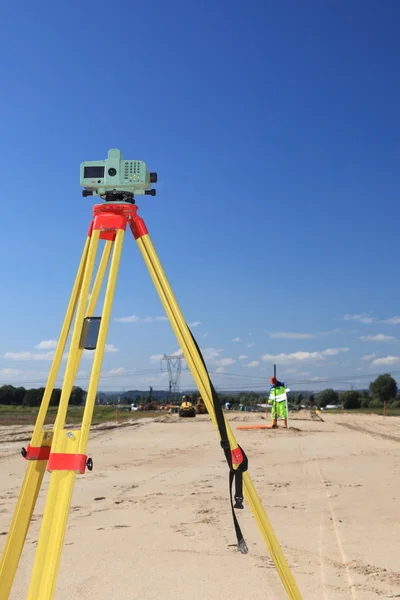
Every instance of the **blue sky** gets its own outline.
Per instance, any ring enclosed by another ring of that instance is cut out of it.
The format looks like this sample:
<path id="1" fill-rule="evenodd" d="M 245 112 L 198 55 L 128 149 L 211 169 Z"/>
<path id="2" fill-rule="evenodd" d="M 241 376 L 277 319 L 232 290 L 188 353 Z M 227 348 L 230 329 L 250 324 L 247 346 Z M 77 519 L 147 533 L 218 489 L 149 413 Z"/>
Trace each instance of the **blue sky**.
<path id="1" fill-rule="evenodd" d="M 398 263 L 400 124 L 400 44 L 398 33 L 400 6 L 397 0 L 361 0 L 328 2 L 287 0 L 174 2 L 150 1 L 143 3 L 69 0 L 65 2 L 9 3 L 1 6 L 1 99 L 2 229 L 0 241 L 3 270 L 0 321 L 0 383 L 39 385 L 46 379 L 91 216 L 93 199 L 81 197 L 79 166 L 82 161 L 106 158 L 109 148 L 118 147 L 126 158 L 145 160 L 159 178 L 156 197 L 139 197 L 138 204 L 178 302 L 200 345 L 217 388 L 266 388 L 275 361 L 280 376 L 297 388 L 326 387 L 325 381 L 337 381 L 339 387 L 367 384 L 374 373 L 400 371 L 400 313 Z M 168 378 L 160 369 L 160 355 L 180 351 L 165 314 L 133 238 L 126 237 L 100 387 L 106 389 L 166 387 Z M 77 384 L 86 385 L 92 359 L 83 358 Z M 182 386 L 192 382 L 189 373 L 182 373 Z"/>

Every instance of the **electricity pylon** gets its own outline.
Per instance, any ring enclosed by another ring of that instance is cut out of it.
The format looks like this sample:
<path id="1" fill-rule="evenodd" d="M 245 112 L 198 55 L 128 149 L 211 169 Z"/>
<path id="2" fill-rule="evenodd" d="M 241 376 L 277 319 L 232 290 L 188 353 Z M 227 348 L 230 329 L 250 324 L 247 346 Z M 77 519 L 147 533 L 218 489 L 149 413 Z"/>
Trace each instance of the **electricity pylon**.
<path id="1" fill-rule="evenodd" d="M 163 362 L 166 361 L 169 378 L 169 402 L 171 402 L 173 396 L 179 393 L 180 380 L 180 376 L 182 368 L 182 361 L 185 358 L 181 355 L 166 355 L 165 353 L 162 359 L 161 364 L 163 367 Z"/>

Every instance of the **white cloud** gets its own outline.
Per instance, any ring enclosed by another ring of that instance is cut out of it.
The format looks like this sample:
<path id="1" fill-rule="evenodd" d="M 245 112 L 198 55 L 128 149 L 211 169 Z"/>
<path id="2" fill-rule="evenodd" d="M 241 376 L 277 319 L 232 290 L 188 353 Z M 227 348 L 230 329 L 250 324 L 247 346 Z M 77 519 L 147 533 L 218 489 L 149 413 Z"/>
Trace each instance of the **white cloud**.
<path id="1" fill-rule="evenodd" d="M 19 369 L 5 368 L 4 368 L 0 370 L 0 376 L 4 375 L 7 376 L 14 376 L 22 373 L 24 372 Z"/>
<path id="2" fill-rule="evenodd" d="M 120 367 L 118 368 L 114 368 L 110 370 L 105 373 L 107 375 L 120 375 L 125 373 L 125 369 L 124 367 Z"/>
<path id="3" fill-rule="evenodd" d="M 375 317 L 371 317 L 369 313 L 362 314 L 348 314 L 344 316 L 344 320 L 352 320 L 357 321 L 361 323 L 367 324 L 376 323 L 399 325 L 400 323 L 400 316 L 395 316 L 385 319 L 379 319 Z"/>
<path id="4" fill-rule="evenodd" d="M 180 347 L 179 349 L 175 351 L 170 355 L 176 357 L 183 356 L 183 351 Z"/>
<path id="5" fill-rule="evenodd" d="M 315 334 L 305 333 L 280 332 L 275 332 L 277 333 L 271 333 L 270 336 L 271 338 L 288 339 L 313 339 L 317 336 Z"/>
<path id="6" fill-rule="evenodd" d="M 235 363 L 236 362 L 235 359 L 231 358 L 222 358 L 216 361 L 216 363 L 217 365 L 222 366 L 229 366 Z"/>
<path id="7" fill-rule="evenodd" d="M 194 321 L 196 322 L 189 323 L 189 327 L 196 327 L 202 324 L 201 323 L 200 321 Z"/>
<path id="8" fill-rule="evenodd" d="M 246 355 L 240 355 L 238 358 L 238 360 L 244 360 L 248 358 L 248 356 Z"/>
<path id="9" fill-rule="evenodd" d="M 225 371 L 225 370 L 222 366 L 218 366 L 220 367 L 217 367 L 215 372 L 218 373 L 224 373 Z"/>
<path id="10" fill-rule="evenodd" d="M 287 354 L 283 353 L 276 355 L 266 354 L 261 357 L 261 360 L 268 362 L 279 364 L 287 364 L 295 362 L 314 361 L 323 359 L 321 352 L 307 352 L 297 351 L 299 352 L 291 353 Z"/>
<path id="11" fill-rule="evenodd" d="M 154 354 L 156 355 L 151 355 L 149 359 L 152 362 L 157 362 L 161 361 L 164 357 L 166 355 L 162 354 Z M 176 357 L 183 356 L 183 352 L 182 349 L 179 348 L 179 349 L 167 355 L 168 356 Z"/>
<path id="12" fill-rule="evenodd" d="M 204 338 L 208 337 L 209 333 L 208 335 L 208 332 L 205 332 L 203 335 Z"/>
<path id="13" fill-rule="evenodd" d="M 210 347 L 212 348 L 206 348 L 202 350 L 202 354 L 204 359 L 207 360 L 213 360 L 219 357 L 222 351 L 224 350 L 214 348 Z"/>
<path id="14" fill-rule="evenodd" d="M 360 340 L 365 341 L 388 341 L 397 339 L 395 337 L 382 334 L 378 334 L 374 335 L 360 336 Z"/>
<path id="15" fill-rule="evenodd" d="M 113 319 L 117 322 L 123 322 L 127 323 L 132 322 L 139 322 L 140 320 L 140 318 L 139 317 L 135 315 L 130 315 L 132 316 L 122 317 L 117 317 Z"/>
<path id="16" fill-rule="evenodd" d="M 255 345 L 254 341 L 253 343 L 246 344 L 247 349 L 248 348 L 251 348 L 255 346 Z"/>
<path id="17" fill-rule="evenodd" d="M 45 353 L 36 353 L 28 351 L 23 351 L 21 352 L 8 352 L 4 354 L 4 357 L 9 359 L 17 361 L 51 361 L 54 356 L 54 352 L 50 351 Z"/>
<path id="18" fill-rule="evenodd" d="M 56 348 L 58 342 L 55 340 L 43 340 L 36 345 L 35 348 L 44 350 L 48 350 L 48 352 L 33 352 L 29 351 L 15 352 L 7 352 L 4 354 L 4 358 L 16 361 L 49 361 L 53 360 L 55 353 L 52 349 Z M 119 350 L 114 344 L 105 344 L 104 352 L 106 353 L 113 352 L 111 353 L 119 352 Z M 84 350 L 83 353 L 83 357 L 88 358 L 92 358 L 94 355 L 94 351 Z M 63 354 L 63 358 L 65 361 L 68 357 L 69 352 L 68 351 Z"/>
<path id="19" fill-rule="evenodd" d="M 114 319 L 116 322 L 129 323 L 133 323 L 142 322 L 144 323 L 160 321 L 166 321 L 169 319 L 168 318 L 164 316 L 150 317 L 151 316 L 145 317 L 139 317 L 136 315 L 130 315 L 132 316 L 121 317 L 117 317 Z"/>
<path id="20" fill-rule="evenodd" d="M 384 323 L 397 325 L 400 324 L 400 318 L 399 316 L 396 316 L 382 321 L 380 322 Z"/>
<path id="21" fill-rule="evenodd" d="M 374 359 L 376 356 L 376 354 L 374 353 L 366 355 L 365 354 L 362 358 L 361 356 L 361 360 L 365 361 L 369 361 Z"/>
<path id="22" fill-rule="evenodd" d="M 381 358 L 377 358 L 372 361 L 372 364 L 376 366 L 388 366 L 400 363 L 400 356 L 388 356 Z"/>
<path id="23" fill-rule="evenodd" d="M 287 364 L 299 362 L 313 362 L 325 360 L 325 356 L 333 356 L 343 352 L 347 352 L 349 348 L 332 348 L 317 352 L 310 352 L 300 351 L 287 354 L 283 353 L 276 355 L 266 354 L 261 357 L 262 361 L 278 364 Z"/>
<path id="24" fill-rule="evenodd" d="M 41 341 L 38 345 L 35 346 L 36 349 L 49 350 L 54 349 L 57 347 L 57 343 L 59 343 L 55 340 L 43 340 L 45 341 Z"/>
<path id="25" fill-rule="evenodd" d="M 104 353 L 112 353 L 119 352 L 120 350 L 112 344 L 105 344 Z M 89 359 L 93 359 L 95 354 L 95 350 L 90 350 L 84 349 L 82 354 L 82 358 Z M 63 360 L 67 360 L 69 355 L 69 351 L 66 351 L 63 356 Z"/>
<path id="26" fill-rule="evenodd" d="M 285 375 L 290 374 L 303 377 L 311 375 L 310 374 L 310 372 L 302 371 L 296 368 L 285 368 L 285 370 L 283 372 Z"/>
<path id="27" fill-rule="evenodd" d="M 365 313 L 363 314 L 347 314 L 344 316 L 344 320 L 347 321 L 352 320 L 357 321 L 361 323 L 371 323 L 375 321 L 376 319 L 367 315 L 369 315 L 369 313 Z"/>
<path id="28" fill-rule="evenodd" d="M 117 348 L 112 344 L 105 344 L 105 347 L 104 352 L 119 352 L 119 349 Z"/>
<path id="29" fill-rule="evenodd" d="M 241 338 L 240 337 L 236 337 L 232 339 L 232 342 L 240 342 L 241 340 Z"/>
<path id="30" fill-rule="evenodd" d="M 349 348 L 330 348 L 332 349 L 327 349 L 323 351 L 322 350 L 322 355 L 327 356 L 332 356 L 336 355 L 340 353 L 347 352 L 349 351 Z"/>
<path id="31" fill-rule="evenodd" d="M 158 354 L 150 356 L 150 361 L 153 362 L 157 362 L 161 361 L 164 355 L 160 354 Z"/>
<path id="32" fill-rule="evenodd" d="M 259 361 L 254 360 L 247 364 L 247 367 L 253 368 L 259 366 Z"/>
<path id="33" fill-rule="evenodd" d="M 117 348 L 112 344 L 105 344 L 104 353 L 114 353 L 119 352 L 119 349 Z M 93 359 L 95 354 L 95 350 L 90 350 L 84 349 L 83 352 L 83 358 L 86 358 Z M 68 357 L 69 352 L 65 353 L 64 358 Z"/>
<path id="34" fill-rule="evenodd" d="M 44 385 L 48 378 L 48 371 L 24 370 L 8 368 L 0 369 L 0 385 L 7 384 L 12 384 L 14 385 L 19 384 L 23 385 L 28 382 L 28 387 L 38 387 Z M 56 387 L 60 387 L 59 377 L 56 386 Z"/>
<path id="35" fill-rule="evenodd" d="M 90 377 L 90 373 L 84 370 L 85 369 L 80 369 L 77 374 L 78 379 L 79 378 L 88 377 L 88 378 Z"/>

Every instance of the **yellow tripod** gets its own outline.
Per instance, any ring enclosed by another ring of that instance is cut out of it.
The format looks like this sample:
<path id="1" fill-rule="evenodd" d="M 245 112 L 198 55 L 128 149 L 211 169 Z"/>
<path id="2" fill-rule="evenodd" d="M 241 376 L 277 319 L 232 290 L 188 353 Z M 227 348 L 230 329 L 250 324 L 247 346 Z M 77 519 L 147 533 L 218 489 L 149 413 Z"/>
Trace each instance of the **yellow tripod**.
<path id="1" fill-rule="evenodd" d="M 178 306 L 142 219 L 137 213 L 138 207 L 129 202 L 105 203 L 94 206 L 93 216 L 63 324 L 31 441 L 23 455 L 29 462 L 0 563 L 0 600 L 7 600 L 10 594 L 32 515 L 46 469 L 51 473 L 50 480 L 27 600 L 51 600 L 54 596 L 73 489 L 77 474 L 93 469 L 93 462 L 86 454 L 88 440 L 102 363 L 125 232 L 128 225 L 135 238 L 200 393 L 213 423 L 220 435 L 222 447 L 230 460 L 231 472 L 243 467 L 243 455 L 223 414 L 215 409 L 215 393 L 199 350 Z M 294 600 L 301 600 L 301 596 L 247 470 L 243 474 L 244 495 L 252 511 L 278 572 L 288 597 Z M 87 347 L 95 350 L 81 428 L 70 430 L 65 427 L 69 400 L 83 351 Z M 74 316 L 75 317 L 59 406 L 52 432 L 42 430 Z M 109 263 L 110 265 L 101 319 L 92 319 Z M 105 241 L 102 255 L 91 291 L 90 289 L 100 239 Z M 238 539 L 241 552 L 248 551 L 244 541 Z M 95 342 L 90 345 L 88 341 L 95 326 Z M 224 431 L 225 441 L 221 436 L 221 426 Z"/>

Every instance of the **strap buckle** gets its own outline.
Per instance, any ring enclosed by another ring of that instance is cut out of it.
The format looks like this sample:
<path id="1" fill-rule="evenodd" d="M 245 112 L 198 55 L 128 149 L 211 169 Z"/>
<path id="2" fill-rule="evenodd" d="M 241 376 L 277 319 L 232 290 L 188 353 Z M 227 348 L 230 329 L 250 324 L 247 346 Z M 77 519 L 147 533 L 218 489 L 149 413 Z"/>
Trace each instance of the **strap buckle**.
<path id="1" fill-rule="evenodd" d="M 243 496 L 237 495 L 235 495 L 235 501 L 234 508 L 237 509 L 244 509 L 243 500 L 244 499 Z"/>
<path id="2" fill-rule="evenodd" d="M 222 439 L 220 442 L 221 447 L 225 450 L 230 450 L 230 444 L 228 439 Z"/>

